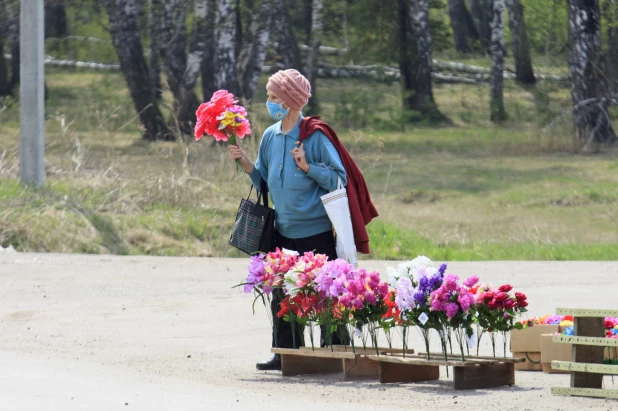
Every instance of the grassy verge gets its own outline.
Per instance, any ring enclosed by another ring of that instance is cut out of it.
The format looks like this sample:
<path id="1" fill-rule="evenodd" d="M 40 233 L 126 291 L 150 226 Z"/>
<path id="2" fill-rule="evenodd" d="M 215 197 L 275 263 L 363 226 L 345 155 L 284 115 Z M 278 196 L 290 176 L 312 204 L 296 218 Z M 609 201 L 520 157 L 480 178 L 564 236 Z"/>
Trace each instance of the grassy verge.
<path id="1" fill-rule="evenodd" d="M 555 260 L 590 259 L 599 260 L 618 259 L 618 163 L 615 151 L 595 156 L 572 155 L 570 118 L 552 121 L 568 107 L 568 91 L 546 83 L 527 91 L 507 82 L 506 99 L 510 120 L 498 127 L 487 121 L 488 91 L 484 86 L 438 85 L 435 92 L 440 108 L 454 121 L 455 127 L 404 127 L 397 109 L 399 94 L 397 85 L 370 84 L 353 81 L 322 80 L 319 89 L 325 119 L 335 125 L 364 173 L 381 216 L 368 226 L 373 251 L 369 258 L 406 259 L 422 253 L 439 260 L 544 259 Z M 248 194 L 248 178 L 237 174 L 223 147 L 206 140 L 196 143 L 189 138 L 175 142 L 145 143 L 139 138 L 139 127 L 121 77 L 116 74 L 52 71 L 46 77 L 51 96 L 47 103 L 46 138 L 46 189 L 23 188 L 18 182 L 18 102 L 6 99 L 0 102 L 0 245 L 26 251 L 205 256 L 242 256 L 226 244 L 240 198 Z M 261 104 L 255 104 L 252 122 L 257 135 L 269 124 Z M 254 157 L 260 139 L 251 137 L 242 143 Z M 265 101 L 262 85 L 255 101 Z"/>

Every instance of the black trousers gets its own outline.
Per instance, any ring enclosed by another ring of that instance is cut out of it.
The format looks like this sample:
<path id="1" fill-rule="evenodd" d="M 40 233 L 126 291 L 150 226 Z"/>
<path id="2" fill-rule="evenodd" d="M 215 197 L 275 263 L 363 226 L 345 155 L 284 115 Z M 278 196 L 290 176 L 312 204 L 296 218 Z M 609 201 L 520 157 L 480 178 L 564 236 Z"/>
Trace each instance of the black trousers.
<path id="1" fill-rule="evenodd" d="M 337 258 L 336 247 L 333 232 L 329 231 L 308 237 L 293 239 L 288 238 L 275 231 L 274 238 L 274 246 L 296 251 L 302 254 L 310 251 L 328 256 L 329 260 L 333 260 Z M 271 301 L 271 310 L 273 322 L 273 331 L 272 346 L 282 348 L 297 348 L 304 345 L 304 336 L 303 331 L 296 325 L 294 326 L 290 323 L 277 316 L 284 293 L 280 288 L 273 291 L 273 297 Z M 338 333 L 334 333 L 332 337 L 332 343 L 335 345 L 349 344 L 350 339 L 346 330 L 343 336 Z M 325 346 L 326 342 L 324 338 L 326 334 L 324 327 L 321 327 L 321 333 L 320 346 Z"/>

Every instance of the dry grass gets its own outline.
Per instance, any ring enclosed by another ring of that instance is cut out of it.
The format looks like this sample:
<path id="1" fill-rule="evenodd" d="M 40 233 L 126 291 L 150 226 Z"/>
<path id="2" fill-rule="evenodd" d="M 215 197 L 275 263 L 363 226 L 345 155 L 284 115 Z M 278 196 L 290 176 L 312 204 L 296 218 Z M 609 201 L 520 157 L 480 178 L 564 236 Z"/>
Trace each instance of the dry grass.
<path id="1" fill-rule="evenodd" d="M 362 88 L 356 82 L 322 81 L 322 109 L 327 121 L 346 122 L 363 113 L 389 129 L 371 128 L 355 132 L 352 124 L 340 134 L 364 172 L 381 217 L 369 226 L 374 246 L 373 258 L 402 258 L 423 252 L 429 255 L 465 259 L 492 258 L 617 258 L 618 232 L 614 229 L 618 208 L 618 165 L 615 151 L 597 156 L 572 155 L 568 115 L 543 131 L 543 127 L 562 112 L 569 91 L 541 85 L 534 93 L 509 85 L 505 91 L 510 120 L 499 128 L 487 121 L 487 88 L 481 87 L 437 85 L 435 92 L 440 108 L 455 122 L 456 127 L 420 127 L 401 131 L 394 104 L 398 101 L 397 86 L 380 84 Z M 48 103 L 46 127 L 46 188 L 42 191 L 22 188 L 18 183 L 18 111 L 15 102 L 0 103 L 0 246 L 14 245 L 21 251 L 41 251 L 168 255 L 241 255 L 226 244 L 240 198 L 247 195 L 249 181 L 228 158 L 225 146 L 186 138 L 171 142 L 148 143 L 141 140 L 133 109 L 118 75 L 52 72 L 47 79 L 51 97 Z M 269 122 L 258 103 L 252 116 L 255 135 L 260 135 Z M 372 96 L 369 101 L 344 102 L 339 97 L 355 91 L 360 95 Z M 242 143 L 255 159 L 259 138 L 249 138 Z M 263 101 L 263 91 L 259 91 L 255 101 Z"/>

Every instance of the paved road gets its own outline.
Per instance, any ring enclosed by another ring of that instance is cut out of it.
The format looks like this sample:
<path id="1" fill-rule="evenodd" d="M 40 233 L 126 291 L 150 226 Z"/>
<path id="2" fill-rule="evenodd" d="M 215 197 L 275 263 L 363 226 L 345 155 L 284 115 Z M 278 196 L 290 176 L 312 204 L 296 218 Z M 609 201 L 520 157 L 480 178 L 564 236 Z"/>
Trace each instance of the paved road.
<path id="1" fill-rule="evenodd" d="M 255 316 L 251 312 L 252 298 L 231 287 L 245 276 L 247 261 L 242 259 L 131 257 L 75 255 L 0 253 L 0 410 L 268 410 L 292 407 L 296 410 L 319 410 L 327 406 L 332 410 L 475 409 L 485 406 L 501 410 L 618 409 L 618 401 L 551 396 L 549 389 L 552 385 L 568 386 L 569 376 L 517 372 L 517 386 L 492 390 L 452 391 L 445 375 L 438 382 L 382 386 L 376 382 L 345 382 L 336 376 L 282 378 L 278 372 L 256 372 L 254 363 L 269 354 L 269 323 L 263 307 L 259 307 Z M 617 308 L 618 262 L 451 262 L 449 271 L 464 276 L 476 274 L 484 281 L 495 283 L 509 282 L 529 295 L 531 316 L 554 312 L 556 307 Z M 363 260 L 360 266 L 383 270 L 388 262 Z M 618 388 L 607 378 L 607 388 Z M 420 347 L 418 338 L 413 342 Z"/>

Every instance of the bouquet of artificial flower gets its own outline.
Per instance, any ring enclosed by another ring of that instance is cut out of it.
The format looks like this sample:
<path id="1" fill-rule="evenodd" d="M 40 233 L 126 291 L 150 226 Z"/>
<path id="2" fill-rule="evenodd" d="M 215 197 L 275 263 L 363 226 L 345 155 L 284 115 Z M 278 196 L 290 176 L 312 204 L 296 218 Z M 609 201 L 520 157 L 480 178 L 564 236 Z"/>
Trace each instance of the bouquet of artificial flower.
<path id="1" fill-rule="evenodd" d="M 218 141 L 226 141 L 233 145 L 237 145 L 237 138 L 240 139 L 251 133 L 250 123 L 247 119 L 247 113 L 244 107 L 237 105 L 238 100 L 235 100 L 234 95 L 226 90 L 219 90 L 213 94 L 210 101 L 201 104 L 196 112 L 197 120 L 194 131 L 196 140 L 199 141 L 204 134 L 212 136 Z M 240 160 L 237 160 L 237 169 L 240 164 Z"/>

